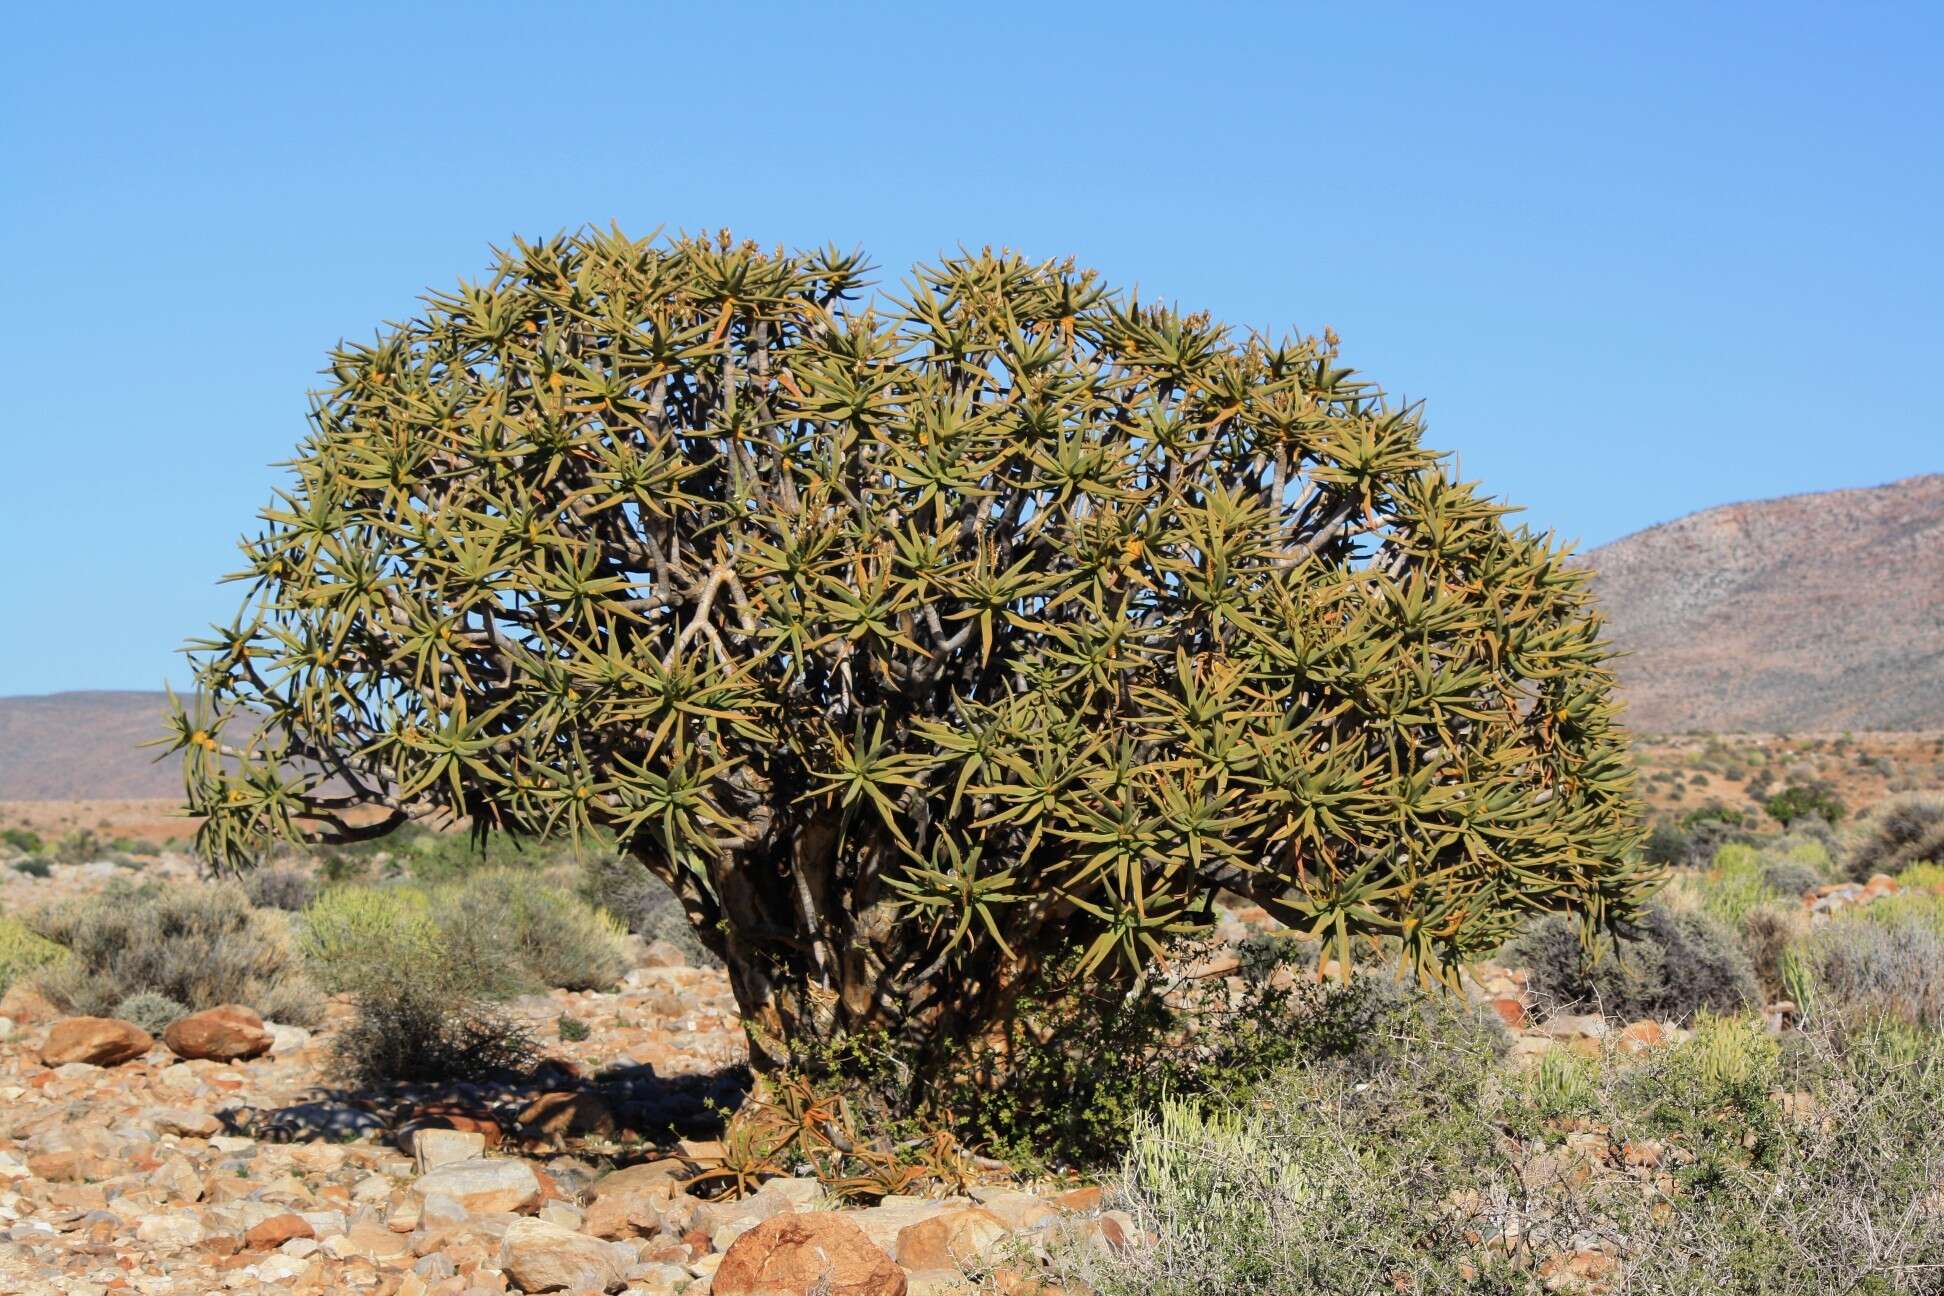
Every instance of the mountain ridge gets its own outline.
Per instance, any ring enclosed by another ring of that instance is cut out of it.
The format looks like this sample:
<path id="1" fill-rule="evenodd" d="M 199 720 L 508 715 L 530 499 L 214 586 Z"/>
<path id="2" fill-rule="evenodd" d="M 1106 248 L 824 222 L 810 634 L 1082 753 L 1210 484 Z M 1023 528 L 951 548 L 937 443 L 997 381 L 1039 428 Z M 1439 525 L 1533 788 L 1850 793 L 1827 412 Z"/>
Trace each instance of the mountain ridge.
<path id="1" fill-rule="evenodd" d="M 1594 589 L 1608 617 L 1629 724 L 1640 732 L 1924 729 L 1944 725 L 1944 472 L 1904 478 L 1881 486 L 1808 493 L 1715 506 L 1643 529 L 1589 551 L 1576 560 L 1594 569 Z"/>
<path id="2" fill-rule="evenodd" d="M 156 761 L 156 751 L 140 744 L 166 735 L 167 694 L 130 690 L 83 690 L 43 695 L 0 697 L 0 800 L 140 799 L 181 797 L 180 769 L 174 760 Z"/>

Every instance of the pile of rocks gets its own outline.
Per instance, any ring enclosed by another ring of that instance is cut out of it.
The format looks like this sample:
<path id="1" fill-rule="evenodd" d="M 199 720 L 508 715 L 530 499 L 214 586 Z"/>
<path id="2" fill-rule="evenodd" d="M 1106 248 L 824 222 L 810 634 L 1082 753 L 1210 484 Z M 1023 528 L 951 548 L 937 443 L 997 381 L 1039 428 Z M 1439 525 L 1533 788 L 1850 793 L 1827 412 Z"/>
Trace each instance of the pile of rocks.
<path id="1" fill-rule="evenodd" d="M 714 1148 L 687 1142 L 656 1156 L 641 1138 L 655 1124 L 704 1117 L 709 1099 L 734 1096 L 718 1082 L 746 1057 L 726 977 L 662 960 L 633 972 L 615 994 L 554 992 L 512 1005 L 538 1031 L 566 1014 L 593 1027 L 587 1040 L 553 1039 L 541 1080 L 560 1088 L 435 1102 L 409 1092 L 387 1101 L 323 1089 L 332 1022 L 313 1035 L 229 1006 L 173 1022 L 158 1042 L 130 1022 L 56 1016 L 44 1001 L 17 986 L 0 1005 L 14 1023 L 0 1046 L 0 1291 L 35 1293 L 373 1292 L 381 1296 L 561 1291 L 722 1294 L 822 1290 L 854 1296 L 965 1291 L 969 1272 L 1019 1292 L 1037 1291 L 1034 1255 L 1056 1244 L 1124 1245 L 1129 1221 L 1102 1208 L 1097 1189 L 1038 1194 L 1008 1185 L 945 1200 L 892 1197 L 869 1209 L 837 1211 L 814 1180 L 774 1179 L 743 1201 L 704 1200 L 683 1190 L 683 1182 Z"/>

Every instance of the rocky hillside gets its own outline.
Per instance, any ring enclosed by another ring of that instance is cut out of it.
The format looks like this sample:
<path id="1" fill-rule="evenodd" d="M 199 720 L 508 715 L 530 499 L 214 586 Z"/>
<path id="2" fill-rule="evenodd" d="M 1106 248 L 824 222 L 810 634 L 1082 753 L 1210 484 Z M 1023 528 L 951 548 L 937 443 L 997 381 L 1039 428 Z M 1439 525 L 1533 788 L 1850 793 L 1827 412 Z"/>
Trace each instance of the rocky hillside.
<path id="1" fill-rule="evenodd" d="M 180 798 L 180 771 L 173 761 L 155 762 L 156 751 L 139 745 L 163 734 L 167 700 L 163 693 L 92 691 L 0 699 L 0 800 Z"/>
<path id="2" fill-rule="evenodd" d="M 1587 553 L 1618 646 L 1627 653 L 1619 668 L 1631 726 L 1638 732 L 1709 731 L 1898 730 L 1944 726 L 1944 474 L 1930 474 L 1875 488 L 1828 492 L 1716 507 L 1625 537 Z"/>

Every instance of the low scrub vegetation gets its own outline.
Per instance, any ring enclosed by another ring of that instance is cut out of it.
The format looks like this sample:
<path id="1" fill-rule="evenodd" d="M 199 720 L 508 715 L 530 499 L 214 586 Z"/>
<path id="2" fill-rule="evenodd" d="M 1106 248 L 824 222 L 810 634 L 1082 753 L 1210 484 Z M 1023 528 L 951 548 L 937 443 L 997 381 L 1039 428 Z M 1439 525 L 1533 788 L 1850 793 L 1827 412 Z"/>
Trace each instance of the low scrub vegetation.
<path id="1" fill-rule="evenodd" d="M 157 1036 L 173 1022 L 190 1013 L 188 1006 L 167 996 L 150 991 L 142 991 L 124 999 L 115 1006 L 109 1015 L 120 1020 L 132 1023 Z"/>
<path id="2" fill-rule="evenodd" d="M 1641 1018 L 1684 1021 L 1703 1011 L 1732 1011 L 1754 1005 L 1760 996 L 1754 966 L 1732 932 L 1720 919 L 1698 909 L 1683 909 L 1664 899 L 1651 905 L 1640 923 L 1616 940 L 1604 940 L 1589 949 L 1569 922 L 1552 917 L 1534 924 L 1499 957 L 1502 962 L 1530 970 L 1528 988 L 1536 1003 L 1549 1012 L 1600 1012 L 1623 1021 Z"/>
<path id="3" fill-rule="evenodd" d="M 1553 1054 L 1535 1070 L 1508 1073 L 1462 1016 L 1396 1014 L 1363 1045 L 1335 1058 L 1305 1057 L 1253 1088 L 1246 1104 L 1169 1098 L 1140 1119 L 1118 1183 L 1118 1198 L 1150 1241 L 1119 1252 L 1079 1248 L 1054 1257 L 1057 1278 L 1083 1281 L 1105 1296 L 1577 1290 L 1590 1279 L 1627 1292 L 1930 1293 L 1944 1258 L 1944 1145 L 1933 1136 L 1937 1111 L 1944 1110 L 1944 1058 L 1935 1039 L 1881 1028 L 1791 1034 L 1779 1042 L 1746 1017 L 1704 1018 L 1690 1041 L 1637 1059 Z"/>
<path id="4" fill-rule="evenodd" d="M 1876 874 L 1897 874 L 1923 863 L 1944 865 L 1944 794 L 1926 793 L 1896 797 L 1874 808 L 1858 826 L 1860 835 L 1847 856 L 1845 873 L 1854 880 L 1863 881 Z"/>
<path id="5" fill-rule="evenodd" d="M 58 945 L 42 936 L 17 918 L 0 914 L 0 993 L 16 982 L 24 980 L 42 971 L 65 957 L 65 951 Z"/>
<path id="6" fill-rule="evenodd" d="M 673 892 L 639 861 L 612 851 L 593 851 L 585 856 L 577 890 L 585 901 L 609 914 L 646 941 L 662 940 L 681 951 L 692 966 L 721 967 L 721 960 L 706 948 Z"/>
<path id="7" fill-rule="evenodd" d="M 1809 997 L 1836 1005 L 1844 1012 L 1865 1012 L 1868 1016 L 1933 1031 L 1944 1030 L 1944 898 L 1935 894 L 1911 893 L 1846 912 L 1817 929 L 1805 944 L 1805 961 L 1814 978 Z"/>
<path id="8" fill-rule="evenodd" d="M 531 871 L 496 868 L 429 884 L 341 885 L 325 891 L 302 915 L 302 949 L 321 984 L 356 996 L 357 1017 L 334 1041 L 340 1077 L 353 1084 L 461 1081 L 520 1067 L 536 1052 L 532 1035 L 493 1003 L 512 996 L 554 988 L 611 989 L 625 970 L 619 922 Z"/>
<path id="9" fill-rule="evenodd" d="M 34 978 L 42 992 L 61 1009 L 77 1014 L 110 1015 L 125 1001 L 144 992 L 162 996 L 194 1011 L 230 1003 L 247 1005 L 268 1019 L 296 1025 L 314 1025 L 321 1017 L 322 1001 L 305 970 L 287 921 L 280 912 L 255 908 L 244 890 L 233 883 L 132 886 L 118 881 L 96 895 L 51 906 L 24 918 L 36 934 L 66 951 L 66 956 L 40 970 Z"/>
<path id="10" fill-rule="evenodd" d="M 480 1080 L 528 1068 L 539 1051 L 530 1032 L 496 1005 L 478 995 L 466 983 L 464 967 L 449 962 L 415 972 L 395 965 L 376 965 L 357 981 L 357 1014 L 332 1039 L 332 1055 L 337 1078 L 350 1085 L 372 1088 L 404 1083 L 444 1084 Z"/>
<path id="11" fill-rule="evenodd" d="M 333 991 L 354 990 L 375 963 L 429 973 L 444 963 L 464 966 L 477 993 L 493 999 L 550 989 L 612 989 L 626 968 L 620 945 L 621 927 L 611 917 L 530 873 L 494 869 L 438 884 L 343 885 L 326 890 L 301 916 L 302 947 L 318 981 Z"/>

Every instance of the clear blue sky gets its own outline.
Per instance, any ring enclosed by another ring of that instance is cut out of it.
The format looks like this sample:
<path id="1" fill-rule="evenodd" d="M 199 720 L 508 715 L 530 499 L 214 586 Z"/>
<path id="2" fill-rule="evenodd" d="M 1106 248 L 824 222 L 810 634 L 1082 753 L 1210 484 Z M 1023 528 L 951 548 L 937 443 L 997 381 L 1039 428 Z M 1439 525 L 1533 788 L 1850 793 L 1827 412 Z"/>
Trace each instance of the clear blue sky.
<path id="1" fill-rule="evenodd" d="M 109 5 L 15 9 L 0 57 L 0 556 L 0 695 L 181 680 L 175 645 L 233 610 L 236 588 L 214 586 L 304 428 L 305 395 L 329 345 L 412 311 L 419 292 L 481 271 L 488 243 L 614 219 L 629 231 L 726 226 L 766 242 L 863 244 L 887 276 L 959 242 L 1079 256 L 1114 278 L 1248 326 L 1339 329 L 1347 357 L 1400 395 L 1427 398 L 1432 440 L 1534 521 L 1590 545 L 1716 502 L 1887 480 L 1944 467 L 1944 214 L 1944 5 L 1107 5 Z"/>

